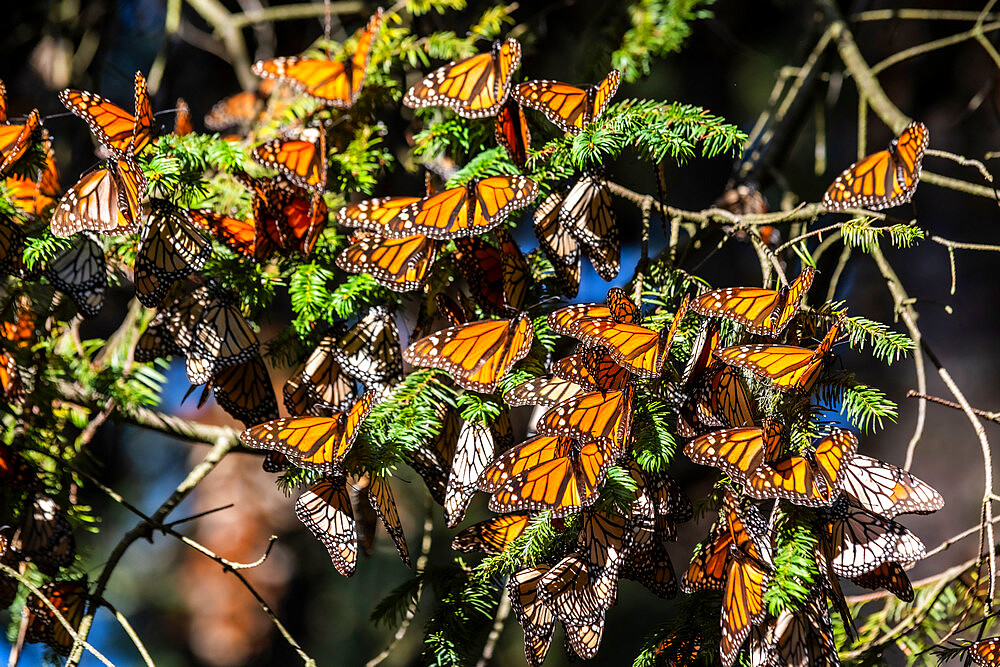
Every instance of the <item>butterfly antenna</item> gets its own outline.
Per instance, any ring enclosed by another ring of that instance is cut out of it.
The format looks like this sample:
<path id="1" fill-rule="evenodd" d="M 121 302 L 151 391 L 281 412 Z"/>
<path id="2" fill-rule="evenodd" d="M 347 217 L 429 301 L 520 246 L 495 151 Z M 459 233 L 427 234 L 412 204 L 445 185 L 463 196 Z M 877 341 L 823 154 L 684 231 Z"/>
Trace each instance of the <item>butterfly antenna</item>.
<path id="1" fill-rule="evenodd" d="M 211 514 L 231 508 L 235 506 L 233 503 L 229 503 L 229 504 L 204 511 L 173 521 L 164 525 L 164 528 L 172 528 L 180 524 L 192 521 L 207 515 Z"/>

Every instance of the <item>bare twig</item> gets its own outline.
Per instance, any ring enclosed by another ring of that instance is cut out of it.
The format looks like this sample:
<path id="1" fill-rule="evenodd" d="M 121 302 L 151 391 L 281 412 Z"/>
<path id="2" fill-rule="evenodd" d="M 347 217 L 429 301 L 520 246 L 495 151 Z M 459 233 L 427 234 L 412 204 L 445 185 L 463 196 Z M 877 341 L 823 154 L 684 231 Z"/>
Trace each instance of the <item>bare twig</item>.
<path id="1" fill-rule="evenodd" d="M 955 409 L 961 410 L 963 409 L 960 404 L 938 397 L 921 393 L 909 389 L 906 396 L 912 398 L 918 398 L 932 402 Z M 1000 423 L 1000 412 L 990 412 L 974 408 L 971 408 L 972 412 L 978 416 L 993 422 Z"/>
<path id="2" fill-rule="evenodd" d="M 377 655 L 366 663 L 364 667 L 376 667 L 392 654 L 395 648 L 405 635 L 415 615 L 423 589 L 423 579 L 421 579 L 412 602 L 407 608 L 406 612 L 389 645 Z M 415 564 L 415 568 L 418 573 L 424 572 L 427 564 L 432 543 L 433 523 L 433 507 L 432 499 L 428 496 L 423 529 L 420 554 Z"/>

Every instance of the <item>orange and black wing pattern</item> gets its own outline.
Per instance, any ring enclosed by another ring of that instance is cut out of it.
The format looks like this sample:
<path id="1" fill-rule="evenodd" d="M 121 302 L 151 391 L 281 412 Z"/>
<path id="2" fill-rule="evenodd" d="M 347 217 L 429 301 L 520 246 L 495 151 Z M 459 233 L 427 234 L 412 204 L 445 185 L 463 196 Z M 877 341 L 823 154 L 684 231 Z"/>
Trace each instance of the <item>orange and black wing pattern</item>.
<path id="1" fill-rule="evenodd" d="M 115 156 L 136 155 L 152 141 L 153 116 L 146 86 L 146 81 L 141 72 L 137 72 L 135 78 L 135 116 L 97 95 L 83 90 L 67 89 L 60 92 L 59 98 L 67 109 L 84 120 L 101 143 L 109 148 Z"/>
<path id="2" fill-rule="evenodd" d="M 434 71 L 410 89 L 403 98 L 403 105 L 415 109 L 437 106 L 447 106 L 464 118 L 479 118 L 496 115 L 507 98 L 510 91 L 510 83 L 513 73 L 519 67 L 521 56 L 521 46 L 515 39 L 510 38 L 504 41 L 495 41 L 490 51 L 451 63 Z"/>
<path id="3" fill-rule="evenodd" d="M 815 271 L 812 267 L 806 267 L 787 290 L 780 291 L 746 287 L 726 288 L 711 291 L 700 296 L 692 302 L 691 309 L 699 314 L 709 317 L 722 317 L 740 324 L 751 334 L 773 336 L 781 332 L 790 321 L 797 310 L 802 298 L 812 283 Z"/>
<path id="4" fill-rule="evenodd" d="M 321 128 L 311 128 L 317 136 L 313 139 L 304 132 L 302 137 L 295 139 L 275 139 L 254 148 L 252 154 L 255 160 L 265 166 L 277 170 L 297 186 L 313 191 L 322 192 L 327 183 L 326 144 L 326 134 Z"/>
<path id="5" fill-rule="evenodd" d="M 356 47 L 347 63 L 326 59 L 317 59 L 290 57 L 259 61 L 253 65 L 252 71 L 258 76 L 288 83 L 297 89 L 327 105 L 337 108 L 349 108 L 355 103 L 365 80 L 373 42 L 376 38 L 381 26 L 383 13 L 380 8 L 370 19 L 366 27 L 359 32 Z"/>
<path id="6" fill-rule="evenodd" d="M 458 551 L 467 552 L 475 551 L 487 554 L 499 554 L 517 538 L 521 535 L 528 526 L 531 518 L 530 514 L 520 513 L 516 513 L 498 516 L 476 524 L 465 529 L 452 540 L 452 548 Z"/>
<path id="7" fill-rule="evenodd" d="M 525 314 L 511 320 L 485 320 L 448 328 L 415 341 L 403 353 L 404 360 L 413 365 L 435 368 L 448 372 L 461 387 L 489 394 L 495 391 L 498 382 L 515 363 L 526 356 L 534 338 L 532 322 Z"/>
<path id="8" fill-rule="evenodd" d="M 436 257 L 439 243 L 421 234 L 400 238 L 384 238 L 368 234 L 350 245 L 339 254 L 336 260 L 338 267 L 349 273 L 367 273 L 372 275 L 380 285 L 397 292 L 406 292 L 422 289 L 430 269 Z"/>
<path id="9" fill-rule="evenodd" d="M 522 168 L 526 165 L 531 144 L 530 134 L 522 106 L 511 96 L 502 106 L 495 119 L 495 137 L 498 144 L 504 148 L 513 163 L 517 166 Z"/>
<path id="10" fill-rule="evenodd" d="M 40 117 L 37 110 L 33 110 L 28 116 L 23 125 L 0 125 L 0 174 L 4 173 L 27 152 L 32 143 L 33 138 L 40 129 Z"/>
<path id="11" fill-rule="evenodd" d="M 600 84 L 578 87 L 556 81 L 546 80 L 534 80 L 520 84 L 514 94 L 520 104 L 540 111 L 549 120 L 564 132 L 576 134 L 601 115 L 610 100 L 617 91 L 620 80 L 620 72 L 613 69 Z"/>
<path id="12" fill-rule="evenodd" d="M 504 454 L 483 472 L 479 479 L 479 489 L 493 494 L 488 507 L 497 512 L 516 512 L 549 510 L 555 518 L 575 513 L 596 501 L 601 486 L 614 459 L 609 447 L 593 442 L 581 445 L 571 438 L 548 436 L 536 436 Z"/>
<path id="13" fill-rule="evenodd" d="M 728 347 L 717 351 L 715 355 L 719 360 L 728 365 L 747 370 L 771 382 L 773 386 L 781 390 L 807 392 L 818 377 L 825 364 L 828 355 L 839 332 L 843 319 L 841 318 L 833 325 L 817 348 L 813 349 L 784 345 L 754 344 Z"/>
<path id="14" fill-rule="evenodd" d="M 992 637 L 975 642 L 970 649 L 970 655 L 975 663 L 984 667 L 997 667 L 1000 663 L 1000 637 Z"/>
<path id="15" fill-rule="evenodd" d="M 84 174 L 78 182 L 66 192 L 59 202 L 50 222 L 51 231 L 55 236 L 66 237 L 85 230 L 120 234 L 131 233 L 137 230 L 142 220 L 141 200 L 146 194 L 147 182 L 143 172 L 131 158 L 112 160 Z"/>
<path id="16" fill-rule="evenodd" d="M 345 413 L 339 413 L 334 417 L 305 417 L 283 418 L 266 422 L 245 430 L 239 438 L 248 447 L 282 453 L 298 466 L 319 470 L 328 473 L 334 473 L 358 436 L 360 426 L 373 406 L 376 396 L 375 392 L 367 392 Z"/>
<path id="17" fill-rule="evenodd" d="M 872 154 L 853 164 L 838 177 L 824 194 L 823 201 L 825 207 L 831 211 L 839 211 L 850 208 L 867 208 L 873 210 L 885 209 L 909 202 L 918 184 L 924 155 L 929 142 L 929 131 L 922 122 L 912 122 L 892 141 L 889 149 Z"/>

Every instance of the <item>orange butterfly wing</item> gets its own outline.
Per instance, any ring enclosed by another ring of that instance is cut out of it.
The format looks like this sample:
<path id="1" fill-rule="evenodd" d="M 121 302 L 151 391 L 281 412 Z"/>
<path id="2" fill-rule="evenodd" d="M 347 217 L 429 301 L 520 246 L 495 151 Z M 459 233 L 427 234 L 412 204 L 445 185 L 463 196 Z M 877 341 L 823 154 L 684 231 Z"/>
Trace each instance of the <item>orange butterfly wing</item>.
<path id="1" fill-rule="evenodd" d="M 37 110 L 32 110 L 26 120 L 24 125 L 0 125 L 0 174 L 6 172 L 8 168 L 20 159 L 31 145 L 31 139 L 40 127 L 40 118 Z"/>
<path id="2" fill-rule="evenodd" d="M 589 86 L 582 88 L 556 81 L 546 80 L 530 81 L 520 84 L 516 90 L 515 95 L 521 104 L 540 111 L 552 122 L 565 132 L 578 133 L 601 114 L 610 99 L 616 93 L 620 79 L 620 73 L 614 69 L 598 86 Z"/>
<path id="3" fill-rule="evenodd" d="M 459 385 L 467 389 L 488 393 L 495 391 L 497 383 L 515 363 L 526 356 L 533 340 L 533 330 L 530 319 L 524 314 L 512 320 L 484 320 L 446 329 L 418 340 L 410 345 L 403 354 L 403 359 L 414 365 L 441 369 L 449 373 Z"/>
<path id="4" fill-rule="evenodd" d="M 365 29 L 361 32 L 354 54 L 347 64 L 331 60 L 290 57 L 259 61 L 253 65 L 252 71 L 258 76 L 287 82 L 302 92 L 336 108 L 347 108 L 353 105 L 359 94 L 365 78 L 372 44 L 381 26 L 382 14 L 380 9 L 371 18 Z"/>
<path id="5" fill-rule="evenodd" d="M 507 97 L 511 78 L 520 63 L 521 47 L 515 39 L 495 42 L 490 52 L 453 62 L 431 73 L 407 92 L 403 99 L 403 104 L 411 108 L 423 108 L 431 106 L 447 106 L 464 118 L 478 118 L 495 115 Z"/>
<path id="6" fill-rule="evenodd" d="M 338 267 L 350 273 L 369 273 L 383 286 L 394 291 L 401 292 L 413 291 L 422 288 L 437 253 L 438 243 L 421 234 L 397 239 L 370 236 L 361 239 L 342 251 L 336 260 Z"/>
<path id="7" fill-rule="evenodd" d="M 892 143 L 889 149 L 868 156 L 849 167 L 838 177 L 824 194 L 823 203 L 829 211 L 839 211 L 854 207 L 865 207 L 874 210 L 889 208 L 910 201 L 918 183 L 923 157 L 929 141 L 929 131 L 922 122 L 913 122 L 908 125 Z"/>
<path id="8" fill-rule="evenodd" d="M 513 98 L 509 98 L 501 108 L 496 117 L 495 124 L 495 137 L 498 144 L 504 148 L 513 163 L 519 167 L 525 166 L 531 144 L 530 135 L 523 109 Z"/>
<path id="9" fill-rule="evenodd" d="M 255 160 L 267 167 L 275 169 L 299 187 L 319 192 L 325 188 L 327 180 L 326 149 L 326 133 L 320 130 L 316 141 L 300 140 L 286 140 L 276 139 L 256 147 L 252 153 Z"/>

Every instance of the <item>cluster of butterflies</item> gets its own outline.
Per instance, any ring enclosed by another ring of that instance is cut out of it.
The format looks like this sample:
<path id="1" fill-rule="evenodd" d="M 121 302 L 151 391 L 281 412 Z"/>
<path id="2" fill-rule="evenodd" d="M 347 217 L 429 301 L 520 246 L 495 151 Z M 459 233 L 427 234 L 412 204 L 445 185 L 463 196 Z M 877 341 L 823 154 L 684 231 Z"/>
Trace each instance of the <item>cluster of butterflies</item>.
<path id="1" fill-rule="evenodd" d="M 441 432 L 413 454 L 412 464 L 455 527 L 478 491 L 499 516 L 466 529 L 455 538 L 455 549 L 498 554 L 524 534 L 543 511 L 558 527 L 577 533 L 544 562 L 525 564 L 508 582 L 513 606 L 523 628 L 529 663 L 540 664 L 548 651 L 556 619 L 564 625 L 569 651 L 584 658 L 595 655 L 620 576 L 637 580 L 661 597 L 675 596 L 679 586 L 665 545 L 692 515 L 691 501 L 667 474 L 643 469 L 633 450 L 632 418 L 637 397 L 651 390 L 677 410 L 677 431 L 691 460 L 721 469 L 729 480 L 716 526 L 679 583 L 686 590 L 723 589 L 722 660 L 731 665 L 750 632 L 756 664 L 822 664 L 836 661 L 823 594 L 837 601 L 836 576 L 912 598 L 903 566 L 922 557 L 923 546 L 893 518 L 902 513 L 935 511 L 941 496 L 905 471 L 856 453 L 857 441 L 848 431 L 833 431 L 808 448 L 791 448 L 786 427 L 762 414 L 746 380 L 755 377 L 780 392 L 808 393 L 822 372 L 841 325 L 836 321 L 816 349 L 772 342 L 721 347 L 719 317 L 737 323 L 748 335 L 778 338 L 793 318 L 814 274 L 807 268 L 787 290 L 730 288 L 683 300 L 667 329 L 644 326 L 639 307 L 621 290 L 610 290 L 606 303 L 567 306 L 548 315 L 550 329 L 580 342 L 577 352 L 552 363 L 551 373 L 506 391 L 504 409 L 491 420 L 462 422 L 455 408 L 440 405 Z M 435 314 L 423 306 L 417 329 L 427 332 L 438 317 L 450 325 L 402 347 L 393 313 L 375 306 L 354 324 L 336 323 L 324 334 L 283 387 L 283 419 L 255 333 L 230 291 L 201 275 L 217 241 L 248 261 L 263 263 L 276 254 L 309 256 L 330 218 L 326 203 L 329 126 L 298 126 L 252 149 L 252 159 L 279 174 L 268 179 L 232 172 L 253 198 L 247 218 L 147 198 L 148 182 L 137 160 L 155 144 L 153 111 L 142 73 L 135 74 L 134 114 L 89 91 L 65 90 L 58 97 L 71 112 L 87 122 L 105 157 L 62 195 L 50 137 L 37 110 L 12 124 L 0 82 L 0 172 L 7 198 L 27 219 L 48 217 L 53 235 L 72 238 L 72 247 L 41 269 L 29 270 L 23 260 L 28 227 L 20 217 L 0 216 L 0 276 L 35 282 L 41 274 L 87 318 L 99 314 L 108 288 L 106 259 L 98 234 L 138 234 L 132 278 L 139 303 L 158 310 L 134 349 L 137 362 L 182 356 L 191 387 L 202 386 L 199 408 L 212 390 L 219 406 L 244 423 L 243 444 L 267 452 L 263 466 L 272 473 L 291 465 L 313 471 L 317 481 L 296 500 L 296 515 L 327 549 L 339 573 L 353 574 L 360 547 L 370 550 L 376 515 L 409 565 L 406 542 L 388 477 L 346 465 L 367 417 L 403 378 L 404 363 L 444 371 L 464 390 L 495 394 L 503 377 L 532 350 L 535 337 L 530 305 L 538 279 L 510 233 L 509 217 L 538 199 L 540 185 L 520 173 L 493 176 L 417 196 L 376 198 L 347 205 L 335 217 L 352 235 L 335 262 L 346 273 L 366 273 L 392 292 L 426 292 L 438 256 L 446 252 L 471 295 L 437 293 Z M 506 38 L 485 52 L 441 67 L 410 88 L 402 102 L 410 108 L 443 107 L 466 119 L 494 118 L 495 139 L 521 171 L 545 155 L 533 153 L 525 108 L 537 110 L 560 131 L 576 135 L 603 114 L 620 85 L 617 70 L 596 85 L 574 86 L 544 79 L 513 83 L 522 56 L 519 42 Z M 562 297 L 578 293 L 583 255 L 605 281 L 620 272 L 621 241 L 605 175 L 590 169 L 551 191 L 534 211 L 534 231 Z M 252 70 L 264 80 L 260 89 L 222 100 L 205 119 L 211 129 L 253 124 L 274 85 L 315 98 L 325 110 L 349 109 L 358 101 L 384 16 L 379 9 L 358 33 L 346 61 L 295 56 L 257 62 Z M 775 499 L 813 508 L 830 586 L 794 611 L 769 619 L 762 603 L 771 572 L 771 536 L 754 503 Z M 33 563 L 50 577 L 73 560 L 75 548 L 69 524 L 55 501 L 41 492 L 31 468 L 10 446 L 0 450 L 0 480 L 24 490 L 29 500 L 16 529 L 0 531 L 4 564 Z M 889 146 L 849 167 L 822 199 L 829 210 L 888 208 L 909 201 L 917 185 L 929 134 L 923 123 L 912 123 Z M 0 395 L 11 404 L 24 399 L 34 379 L 19 372 L 15 351 L 29 348 L 44 323 L 35 322 L 31 302 L 20 298 L 5 317 L 0 355 Z M 32 596 L 28 637 L 67 651 L 72 641 L 45 604 Z M 55 579 L 42 593 L 72 621 L 82 615 L 87 582 Z M 683 373 L 675 373 L 669 358 L 683 321 L 692 313 L 707 317 Z M 611 466 L 623 467 L 637 488 L 625 509 L 600 499 Z M 516 445 L 507 407 L 544 407 L 530 437 Z M 0 603 L 17 592 L 16 582 L 0 576 Z M 174 134 L 192 132 L 187 111 L 178 114 Z M 29 154 L 44 159 L 31 176 L 23 166 Z"/>

